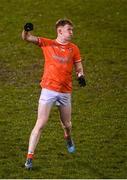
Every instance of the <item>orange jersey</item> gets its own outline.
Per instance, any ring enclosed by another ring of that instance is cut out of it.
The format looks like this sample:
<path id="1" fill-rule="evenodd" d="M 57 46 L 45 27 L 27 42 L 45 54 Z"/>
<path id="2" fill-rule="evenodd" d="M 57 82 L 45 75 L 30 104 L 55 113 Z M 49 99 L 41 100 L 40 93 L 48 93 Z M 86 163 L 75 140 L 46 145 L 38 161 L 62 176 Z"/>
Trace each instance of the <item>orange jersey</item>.
<path id="1" fill-rule="evenodd" d="M 59 92 L 68 93 L 70 93 L 72 90 L 72 72 L 74 63 L 80 62 L 81 60 L 79 49 L 75 44 L 71 43 L 69 43 L 65 45 L 59 43 L 55 40 L 53 40 L 45 38 L 38 38 L 39 45 L 41 48 L 43 52 L 45 60 L 43 77 L 40 84 L 42 88 L 45 88 Z"/>

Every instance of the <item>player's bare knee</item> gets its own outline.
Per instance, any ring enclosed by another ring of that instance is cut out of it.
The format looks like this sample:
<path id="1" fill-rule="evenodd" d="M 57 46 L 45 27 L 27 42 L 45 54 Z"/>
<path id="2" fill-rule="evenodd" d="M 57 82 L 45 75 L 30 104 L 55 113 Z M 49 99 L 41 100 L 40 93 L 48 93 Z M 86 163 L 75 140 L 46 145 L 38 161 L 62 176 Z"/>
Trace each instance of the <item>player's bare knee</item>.
<path id="1" fill-rule="evenodd" d="M 72 129 L 72 125 L 71 122 L 67 122 L 69 123 L 65 123 L 64 128 L 67 129 L 71 130 Z"/>
<path id="2" fill-rule="evenodd" d="M 46 123 L 46 120 L 45 119 L 41 120 L 43 119 L 37 119 L 37 122 L 35 126 L 35 129 L 37 129 L 37 131 L 41 131 L 44 127 Z"/>

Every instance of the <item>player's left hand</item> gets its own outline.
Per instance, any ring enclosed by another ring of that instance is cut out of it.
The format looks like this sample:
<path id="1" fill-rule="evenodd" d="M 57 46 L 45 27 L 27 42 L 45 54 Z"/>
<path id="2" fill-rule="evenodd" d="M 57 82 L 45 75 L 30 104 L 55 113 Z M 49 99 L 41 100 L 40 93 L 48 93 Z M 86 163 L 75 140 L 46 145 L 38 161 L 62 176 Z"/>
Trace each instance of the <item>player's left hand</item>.
<path id="1" fill-rule="evenodd" d="M 82 74 L 79 78 L 78 76 L 78 80 L 80 87 L 82 87 L 86 86 L 86 81 L 84 76 Z"/>

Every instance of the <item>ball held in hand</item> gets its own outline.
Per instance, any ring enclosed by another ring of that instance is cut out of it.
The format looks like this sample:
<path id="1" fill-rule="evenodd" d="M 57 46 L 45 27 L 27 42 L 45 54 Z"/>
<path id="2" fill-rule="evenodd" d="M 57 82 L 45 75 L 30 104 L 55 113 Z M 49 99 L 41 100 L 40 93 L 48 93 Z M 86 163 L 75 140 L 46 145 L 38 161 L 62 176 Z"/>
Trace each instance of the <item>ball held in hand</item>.
<path id="1" fill-rule="evenodd" d="M 26 23 L 24 27 L 24 30 L 27 31 L 32 31 L 33 29 L 33 24 L 31 23 Z"/>

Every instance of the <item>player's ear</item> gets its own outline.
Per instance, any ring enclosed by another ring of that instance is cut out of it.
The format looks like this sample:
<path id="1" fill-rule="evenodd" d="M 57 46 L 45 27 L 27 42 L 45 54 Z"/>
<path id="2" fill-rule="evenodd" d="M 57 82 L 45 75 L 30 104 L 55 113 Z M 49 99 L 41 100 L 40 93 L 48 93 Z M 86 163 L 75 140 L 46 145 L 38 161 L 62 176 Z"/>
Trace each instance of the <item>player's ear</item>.
<path id="1" fill-rule="evenodd" d="M 61 27 L 58 27 L 57 32 L 58 34 L 62 34 L 62 30 Z"/>

